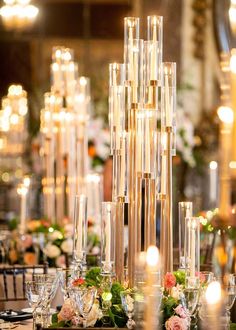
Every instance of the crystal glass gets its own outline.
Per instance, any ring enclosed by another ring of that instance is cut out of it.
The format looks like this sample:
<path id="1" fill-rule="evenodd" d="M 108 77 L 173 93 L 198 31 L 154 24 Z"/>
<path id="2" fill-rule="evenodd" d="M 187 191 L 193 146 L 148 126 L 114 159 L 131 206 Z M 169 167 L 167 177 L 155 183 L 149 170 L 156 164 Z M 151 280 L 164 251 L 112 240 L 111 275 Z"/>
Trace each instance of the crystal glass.
<path id="1" fill-rule="evenodd" d="M 37 321 L 37 308 L 41 306 L 43 294 L 42 286 L 37 283 L 38 282 L 32 281 L 28 281 L 25 283 L 25 287 L 26 297 L 28 301 L 29 305 L 32 309 L 33 321 L 33 329 L 35 329 Z"/>
<path id="2" fill-rule="evenodd" d="M 101 254 L 102 272 L 108 274 L 109 272 L 109 274 L 113 273 L 113 269 L 115 260 L 115 233 L 116 221 L 115 223 L 116 215 L 116 204 L 113 202 L 103 202 L 102 205 L 102 216 L 101 239 Z"/>
<path id="3" fill-rule="evenodd" d="M 60 287 L 64 297 L 64 301 L 65 300 L 69 297 L 69 291 L 71 287 L 73 281 L 75 277 L 75 271 L 72 269 L 62 269 L 59 271 L 60 275 L 60 280 L 59 278 Z"/>
<path id="4" fill-rule="evenodd" d="M 227 327 L 229 328 L 230 324 L 230 311 L 235 301 L 236 295 L 236 274 L 229 274 L 228 276 L 224 277 L 224 278 L 222 282 L 222 288 L 224 291 L 224 298 L 226 314 Z"/>
<path id="5" fill-rule="evenodd" d="M 199 288 L 185 288 L 181 294 L 180 293 L 180 297 L 181 303 L 183 307 L 188 315 L 190 319 L 191 324 L 197 325 L 196 324 L 197 320 L 196 317 L 196 313 L 198 305 L 199 300 L 200 292 Z"/>
<path id="6" fill-rule="evenodd" d="M 87 217 L 87 198 L 86 196 L 81 194 L 82 195 L 76 195 L 75 198 L 74 219 L 74 231 L 73 252 L 73 260 L 76 265 L 79 265 L 80 269 L 83 265 L 86 265 L 86 260 L 87 238 L 87 222 L 88 224 Z"/>
<path id="7" fill-rule="evenodd" d="M 181 269 L 185 269 L 184 246 L 185 238 L 185 228 L 186 230 L 185 221 L 186 217 L 192 217 L 192 202 L 185 201 L 187 202 L 180 202 L 178 203 L 179 215 L 179 268 Z"/>
<path id="8" fill-rule="evenodd" d="M 128 329 L 133 329 L 135 325 L 135 321 L 133 319 L 135 308 L 135 301 L 136 293 L 134 292 L 127 291 L 123 291 L 120 293 L 122 305 L 125 312 L 128 317 L 127 326 Z"/>
<path id="9" fill-rule="evenodd" d="M 83 327 L 86 328 L 87 326 L 87 319 L 95 301 L 97 292 L 96 288 L 92 287 L 85 287 L 81 288 L 73 288 L 72 291 L 72 296 L 77 310 L 77 314 L 81 314 L 83 317 Z"/>

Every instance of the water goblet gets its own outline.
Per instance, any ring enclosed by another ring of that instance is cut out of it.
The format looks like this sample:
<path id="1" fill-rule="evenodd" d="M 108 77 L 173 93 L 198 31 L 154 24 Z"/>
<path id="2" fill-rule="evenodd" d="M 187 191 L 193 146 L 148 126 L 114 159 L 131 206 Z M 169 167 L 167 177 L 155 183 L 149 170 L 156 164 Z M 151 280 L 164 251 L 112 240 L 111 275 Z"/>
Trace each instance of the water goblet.
<path id="1" fill-rule="evenodd" d="M 64 302 L 69 296 L 69 291 L 72 285 L 72 283 L 75 278 L 75 273 L 73 269 L 69 269 L 70 268 L 66 269 L 61 269 L 59 270 L 60 276 L 59 282 L 61 286 L 61 290 L 63 294 L 64 298 Z"/>
<path id="2" fill-rule="evenodd" d="M 73 294 L 73 298 L 76 305 L 76 308 L 83 317 L 83 327 L 86 328 L 87 326 L 87 322 L 88 316 L 92 308 L 95 301 L 97 290 L 96 288 L 92 287 L 82 287 L 78 288 L 75 288 L 72 290 Z"/>
<path id="3" fill-rule="evenodd" d="M 120 292 L 121 300 L 123 308 L 128 318 L 127 324 L 126 324 L 128 329 L 133 329 L 135 325 L 135 321 L 133 319 L 135 307 L 135 301 L 136 293 L 131 291 L 127 291 L 129 290 Z"/>
<path id="4" fill-rule="evenodd" d="M 198 288 L 193 288 L 185 288 L 180 295 L 180 297 L 181 303 L 184 309 L 190 320 L 190 325 L 192 320 L 194 325 L 196 322 L 196 317 L 195 315 L 197 308 L 199 300 L 200 289 Z"/>
<path id="5" fill-rule="evenodd" d="M 230 311 L 234 304 L 236 296 L 236 274 L 229 274 L 229 276 L 225 279 L 223 284 L 222 286 L 224 291 L 225 305 L 226 314 L 227 326 L 229 329 L 230 321 Z"/>
<path id="6" fill-rule="evenodd" d="M 38 283 L 34 281 L 27 281 L 25 284 L 25 289 L 26 297 L 31 308 L 32 308 L 33 322 L 33 328 L 35 329 L 36 322 L 37 316 L 37 310 L 40 306 L 42 302 L 43 291 L 41 285 L 38 285 Z"/>

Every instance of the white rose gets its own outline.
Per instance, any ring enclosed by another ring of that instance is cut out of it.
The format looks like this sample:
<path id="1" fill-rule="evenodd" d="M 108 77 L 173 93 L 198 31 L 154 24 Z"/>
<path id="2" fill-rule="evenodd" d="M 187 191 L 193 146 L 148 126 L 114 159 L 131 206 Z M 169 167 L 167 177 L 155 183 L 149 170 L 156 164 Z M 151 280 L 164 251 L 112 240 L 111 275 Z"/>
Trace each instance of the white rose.
<path id="1" fill-rule="evenodd" d="M 57 258 L 61 253 L 61 251 L 56 245 L 49 243 L 45 246 L 44 253 L 50 258 Z"/>
<path id="2" fill-rule="evenodd" d="M 61 250 L 65 253 L 71 254 L 73 249 L 73 240 L 70 238 L 68 238 L 68 239 L 62 242 L 61 246 Z"/>
<path id="3" fill-rule="evenodd" d="M 53 231 L 53 232 L 49 234 L 49 240 L 54 241 L 58 239 L 62 239 L 63 237 L 62 233 L 60 231 L 56 230 Z"/>
<path id="4" fill-rule="evenodd" d="M 87 321 L 87 327 L 93 327 L 97 321 L 97 320 L 101 319 L 103 315 L 102 316 L 102 312 L 100 308 L 99 309 L 99 304 L 95 303 L 92 308 L 88 316 Z"/>

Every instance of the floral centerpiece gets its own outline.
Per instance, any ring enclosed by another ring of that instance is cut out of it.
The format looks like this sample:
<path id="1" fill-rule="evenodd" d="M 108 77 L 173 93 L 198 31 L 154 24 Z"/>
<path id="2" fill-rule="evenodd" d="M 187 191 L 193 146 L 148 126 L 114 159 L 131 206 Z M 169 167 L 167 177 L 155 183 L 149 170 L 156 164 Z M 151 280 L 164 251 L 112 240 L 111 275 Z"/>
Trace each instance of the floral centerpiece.
<path id="1" fill-rule="evenodd" d="M 56 224 L 51 224 L 47 219 L 39 219 L 37 220 L 30 220 L 27 224 L 27 230 L 23 237 L 19 237 L 17 230 L 17 220 L 12 221 L 10 224 L 11 234 L 10 247 L 8 255 L 9 262 L 12 264 L 21 263 L 28 265 L 31 265 L 47 261 L 51 267 L 66 267 L 68 260 L 72 254 L 73 244 L 73 225 L 65 221 L 64 228 Z M 99 254 L 100 250 L 99 246 L 100 242 L 100 238 L 93 230 L 93 225 L 91 221 L 89 221 L 88 240 L 88 253 L 95 255 Z"/>
<path id="2" fill-rule="evenodd" d="M 80 278 L 75 279 L 72 283 L 72 291 L 74 287 L 88 287 L 93 286 L 97 288 L 98 295 L 90 313 L 88 317 L 88 325 L 91 327 L 102 327 L 106 321 L 106 325 L 121 328 L 125 327 L 127 322 L 127 317 L 122 305 L 120 293 L 125 290 L 129 291 L 126 286 L 114 281 L 111 285 L 110 291 L 108 293 L 103 287 L 103 278 L 100 267 L 96 267 L 88 271 L 84 279 Z M 182 303 L 181 295 L 183 291 L 185 283 L 185 273 L 181 271 L 177 271 L 172 273 L 167 273 L 164 278 L 163 296 L 160 311 L 163 329 L 172 330 L 187 330 L 190 325 L 190 315 Z M 79 326 L 83 324 L 83 317 L 76 315 L 73 299 L 67 299 L 64 303 L 60 312 L 53 315 L 51 328 Z M 110 301 L 108 309 L 108 316 L 103 314 L 103 301 Z"/>

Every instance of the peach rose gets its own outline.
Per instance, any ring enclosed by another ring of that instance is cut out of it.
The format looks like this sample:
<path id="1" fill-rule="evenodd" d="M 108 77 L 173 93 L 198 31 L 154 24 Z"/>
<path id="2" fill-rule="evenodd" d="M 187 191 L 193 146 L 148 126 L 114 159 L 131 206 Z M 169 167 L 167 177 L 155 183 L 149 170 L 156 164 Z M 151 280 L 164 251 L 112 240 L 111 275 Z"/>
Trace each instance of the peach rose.
<path id="1" fill-rule="evenodd" d="M 73 320 L 71 319 L 75 316 L 75 312 L 74 310 L 71 302 L 70 299 L 67 299 L 63 305 L 60 312 L 58 314 L 58 320 L 61 321 L 68 321 Z"/>
<path id="2" fill-rule="evenodd" d="M 36 265 L 37 263 L 37 261 L 36 254 L 32 252 L 26 252 L 24 255 L 24 263 L 27 265 Z"/>

